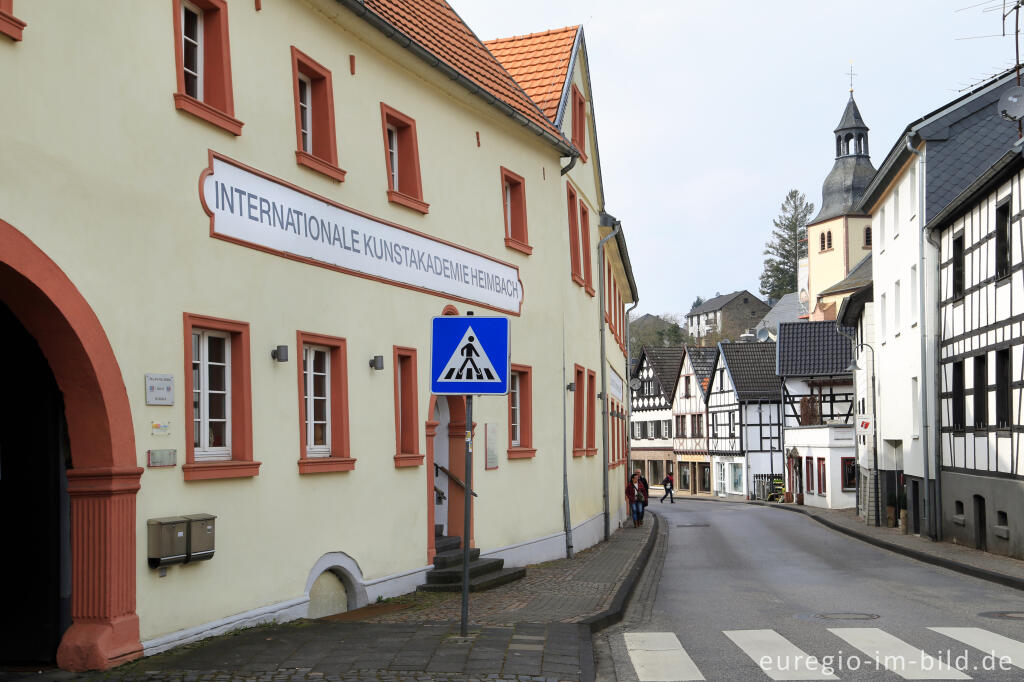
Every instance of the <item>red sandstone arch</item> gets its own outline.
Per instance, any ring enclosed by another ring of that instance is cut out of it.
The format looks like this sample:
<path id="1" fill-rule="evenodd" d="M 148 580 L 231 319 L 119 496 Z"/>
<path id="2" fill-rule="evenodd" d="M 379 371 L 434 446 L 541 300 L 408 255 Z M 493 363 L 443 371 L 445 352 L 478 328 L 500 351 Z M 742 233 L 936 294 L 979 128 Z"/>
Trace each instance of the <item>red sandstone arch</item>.
<path id="1" fill-rule="evenodd" d="M 457 456 L 465 450 L 466 406 L 465 398 L 458 396 L 444 396 L 447 400 L 449 415 L 448 433 L 449 451 L 449 470 L 461 480 L 465 480 L 465 462 L 464 457 Z M 426 448 L 427 487 L 428 495 L 427 518 L 428 540 L 427 563 L 432 562 L 436 552 L 434 530 L 435 519 L 434 498 L 434 438 L 439 423 L 433 420 L 434 411 L 437 403 L 437 396 L 431 395 L 428 407 L 428 419 L 425 424 Z M 453 483 L 449 488 L 449 532 L 463 528 L 464 520 L 464 493 L 461 487 Z M 470 534 L 469 545 L 473 547 L 473 520 L 471 507 Z"/>
<path id="2" fill-rule="evenodd" d="M 93 310 L 65 273 L 33 242 L 11 225 L 0 219 L 0 298 L 34 337 L 48 361 L 64 399 L 73 467 L 68 473 L 72 526 L 72 625 L 64 635 L 56 656 L 60 667 L 71 670 L 106 669 L 141 656 L 138 616 L 135 612 L 135 501 L 143 470 L 137 466 L 131 411 L 122 375 L 107 336 Z"/>

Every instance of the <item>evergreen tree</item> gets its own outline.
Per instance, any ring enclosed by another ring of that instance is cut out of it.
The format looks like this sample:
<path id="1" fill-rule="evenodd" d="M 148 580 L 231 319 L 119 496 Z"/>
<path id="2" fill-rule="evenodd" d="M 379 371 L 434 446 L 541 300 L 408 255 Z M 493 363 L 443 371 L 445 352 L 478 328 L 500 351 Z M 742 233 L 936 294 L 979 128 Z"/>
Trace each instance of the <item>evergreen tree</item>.
<path id="1" fill-rule="evenodd" d="M 698 295 L 691 306 L 690 311 L 694 310 L 705 302 L 704 298 Z"/>
<path id="2" fill-rule="evenodd" d="M 806 255 L 807 243 L 806 223 L 814 210 L 814 204 L 806 202 L 805 195 L 793 188 L 787 195 L 780 208 L 780 214 L 773 221 L 774 228 L 771 239 L 766 243 L 764 268 L 760 278 L 760 291 L 763 296 L 776 299 L 797 290 L 798 260 Z"/>

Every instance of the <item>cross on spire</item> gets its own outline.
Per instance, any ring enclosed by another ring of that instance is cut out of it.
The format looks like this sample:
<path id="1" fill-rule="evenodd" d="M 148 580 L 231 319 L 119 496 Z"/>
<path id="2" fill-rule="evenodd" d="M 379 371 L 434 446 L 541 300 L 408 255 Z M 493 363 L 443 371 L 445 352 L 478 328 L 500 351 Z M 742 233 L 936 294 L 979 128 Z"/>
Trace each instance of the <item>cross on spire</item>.
<path id="1" fill-rule="evenodd" d="M 850 71 L 845 75 L 848 75 L 850 79 L 850 87 L 849 92 L 852 94 L 854 91 L 853 84 L 853 80 L 854 76 L 859 75 L 854 73 L 851 59 L 850 66 Z"/>

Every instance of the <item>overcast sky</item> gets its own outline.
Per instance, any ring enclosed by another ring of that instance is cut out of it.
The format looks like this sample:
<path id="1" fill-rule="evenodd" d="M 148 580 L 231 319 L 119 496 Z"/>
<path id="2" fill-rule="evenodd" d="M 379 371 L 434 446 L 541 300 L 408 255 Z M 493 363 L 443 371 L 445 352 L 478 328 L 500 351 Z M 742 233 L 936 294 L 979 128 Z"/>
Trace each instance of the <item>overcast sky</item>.
<path id="1" fill-rule="evenodd" d="M 1002 0 L 826 0 L 644 0 L 636 3 L 617 0 L 518 0 L 506 4 L 488 0 L 448 0 L 482 40 L 584 24 L 608 211 L 622 220 L 639 294 L 638 313 L 686 313 L 695 297 L 746 289 L 758 294 L 764 246 L 788 189 L 796 188 L 819 208 L 822 183 L 835 161 L 833 133 L 849 97 L 848 69 L 853 61 L 855 98 L 869 128 L 871 159 L 877 168 L 907 124 L 959 95 L 961 90 L 1013 65 L 1013 37 L 964 39 L 1001 33 L 1001 11 Z M 1013 17 L 1006 23 L 1012 37 Z"/>

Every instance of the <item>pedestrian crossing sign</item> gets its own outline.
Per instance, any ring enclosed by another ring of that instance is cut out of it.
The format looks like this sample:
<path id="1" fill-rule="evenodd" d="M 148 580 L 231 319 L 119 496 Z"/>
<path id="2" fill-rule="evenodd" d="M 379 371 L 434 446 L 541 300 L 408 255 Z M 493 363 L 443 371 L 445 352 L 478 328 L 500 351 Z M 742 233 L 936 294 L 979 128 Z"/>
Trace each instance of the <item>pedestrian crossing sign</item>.
<path id="1" fill-rule="evenodd" d="M 509 328 L 508 319 L 503 317 L 444 316 L 432 318 L 431 375 L 431 392 L 438 395 L 507 395 L 510 357 Z"/>

